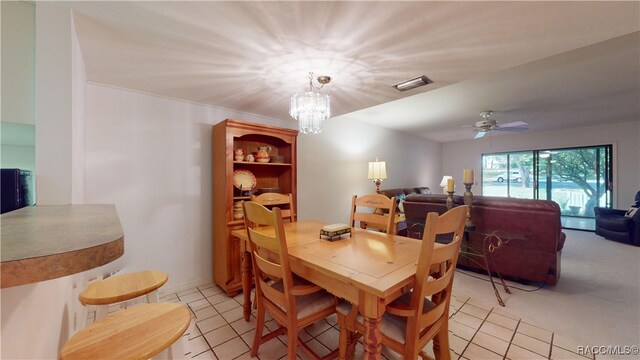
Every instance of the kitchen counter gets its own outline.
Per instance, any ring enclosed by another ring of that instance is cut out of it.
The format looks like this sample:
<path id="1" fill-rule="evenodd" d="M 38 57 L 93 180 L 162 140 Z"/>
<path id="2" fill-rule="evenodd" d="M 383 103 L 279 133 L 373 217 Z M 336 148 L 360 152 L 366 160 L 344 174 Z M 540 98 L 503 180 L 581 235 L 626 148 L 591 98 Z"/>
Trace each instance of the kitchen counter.
<path id="1" fill-rule="evenodd" d="M 1 276 L 0 283 L 2 288 L 33 283 L 57 278 L 85 271 L 112 262 L 124 254 L 124 234 L 114 205 L 106 204 L 84 205 L 38 206 L 24 208 L 1 215 Z"/>

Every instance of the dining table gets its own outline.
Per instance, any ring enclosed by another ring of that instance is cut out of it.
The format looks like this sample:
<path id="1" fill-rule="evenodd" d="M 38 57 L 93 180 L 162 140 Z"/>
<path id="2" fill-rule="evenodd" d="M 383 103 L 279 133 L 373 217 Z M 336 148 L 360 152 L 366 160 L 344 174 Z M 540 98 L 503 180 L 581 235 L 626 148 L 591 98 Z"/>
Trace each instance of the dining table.
<path id="1" fill-rule="evenodd" d="M 285 233 L 291 267 L 294 273 L 312 282 L 338 297 L 358 306 L 360 312 L 363 316 L 365 331 L 363 338 L 365 359 L 379 359 L 382 346 L 380 330 L 382 317 L 388 304 L 412 288 L 422 241 L 401 236 L 352 227 L 351 232 L 331 241 L 320 235 L 320 229 L 328 223 L 312 220 L 306 220 L 284 224 Z M 240 248 L 242 256 L 242 280 L 244 296 L 243 312 L 245 320 L 249 322 L 251 311 L 252 262 L 246 229 L 232 231 L 232 235 L 240 239 Z M 274 233 L 273 227 L 265 227 L 259 230 L 268 233 Z"/>

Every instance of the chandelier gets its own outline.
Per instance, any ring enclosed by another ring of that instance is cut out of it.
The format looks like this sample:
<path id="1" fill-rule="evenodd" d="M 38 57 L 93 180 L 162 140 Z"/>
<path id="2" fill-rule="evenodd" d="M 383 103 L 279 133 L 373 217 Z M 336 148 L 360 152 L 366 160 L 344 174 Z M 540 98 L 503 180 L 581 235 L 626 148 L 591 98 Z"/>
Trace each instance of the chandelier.
<path id="1" fill-rule="evenodd" d="M 309 72 L 309 90 L 301 94 L 296 94 L 291 97 L 289 114 L 299 122 L 299 129 L 302 134 L 316 134 L 321 132 L 322 122 L 326 120 L 331 116 L 330 109 L 330 96 L 326 94 L 321 94 L 314 90 L 319 90 L 325 85 L 329 83 L 331 79 L 329 76 L 318 76 L 317 81 L 321 86 L 314 86 L 312 81 L 313 79 L 313 73 Z"/>

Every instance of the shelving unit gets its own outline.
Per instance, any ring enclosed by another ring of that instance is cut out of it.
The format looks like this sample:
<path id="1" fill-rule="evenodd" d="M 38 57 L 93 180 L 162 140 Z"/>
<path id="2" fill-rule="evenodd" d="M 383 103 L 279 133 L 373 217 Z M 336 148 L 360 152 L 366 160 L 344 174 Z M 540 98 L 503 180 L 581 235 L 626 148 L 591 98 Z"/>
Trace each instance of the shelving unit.
<path id="1" fill-rule="evenodd" d="M 235 202 L 250 200 L 251 196 L 246 196 L 233 186 L 234 170 L 249 170 L 256 178 L 256 186 L 253 190 L 261 188 L 279 188 L 283 194 L 291 193 L 293 196 L 294 208 L 297 201 L 296 146 L 298 132 L 294 130 L 228 119 L 213 126 L 212 137 L 212 152 L 213 190 L 212 195 L 213 221 L 213 277 L 216 283 L 232 297 L 242 289 L 241 278 L 241 259 L 239 240 L 231 235 L 231 231 L 244 228 L 244 220 L 233 219 L 233 206 Z M 245 153 L 257 152 L 257 147 L 265 145 L 272 147 L 271 155 L 279 155 L 284 157 L 284 163 L 267 163 L 234 161 L 234 150 L 243 149 Z"/>

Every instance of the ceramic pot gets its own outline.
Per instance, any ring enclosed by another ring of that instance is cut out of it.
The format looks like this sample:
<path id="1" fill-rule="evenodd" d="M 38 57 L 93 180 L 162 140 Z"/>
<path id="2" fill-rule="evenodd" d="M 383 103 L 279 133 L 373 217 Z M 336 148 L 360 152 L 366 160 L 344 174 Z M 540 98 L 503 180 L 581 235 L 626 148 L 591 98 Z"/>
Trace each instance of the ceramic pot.
<path id="1" fill-rule="evenodd" d="M 246 155 L 246 156 L 244 160 L 248 162 L 254 162 L 255 160 L 254 156 L 253 154 L 250 154 Z"/>
<path id="2" fill-rule="evenodd" d="M 242 205 L 242 201 L 235 203 L 233 209 L 233 218 L 237 220 L 241 219 L 244 217 Z"/>
<path id="3" fill-rule="evenodd" d="M 256 159 L 259 162 L 268 162 L 271 158 L 269 154 L 271 152 L 272 148 L 269 146 L 260 146 L 259 145 L 257 154 Z"/>

